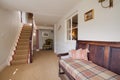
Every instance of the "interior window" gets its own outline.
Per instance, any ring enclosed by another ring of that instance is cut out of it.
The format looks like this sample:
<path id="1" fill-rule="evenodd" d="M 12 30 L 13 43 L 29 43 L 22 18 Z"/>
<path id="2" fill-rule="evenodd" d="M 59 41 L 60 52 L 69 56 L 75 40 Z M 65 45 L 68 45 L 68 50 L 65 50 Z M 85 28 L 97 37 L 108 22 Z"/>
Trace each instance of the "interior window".
<path id="1" fill-rule="evenodd" d="M 78 14 L 77 14 L 73 16 L 67 20 L 67 40 L 77 40 L 78 38 Z"/>

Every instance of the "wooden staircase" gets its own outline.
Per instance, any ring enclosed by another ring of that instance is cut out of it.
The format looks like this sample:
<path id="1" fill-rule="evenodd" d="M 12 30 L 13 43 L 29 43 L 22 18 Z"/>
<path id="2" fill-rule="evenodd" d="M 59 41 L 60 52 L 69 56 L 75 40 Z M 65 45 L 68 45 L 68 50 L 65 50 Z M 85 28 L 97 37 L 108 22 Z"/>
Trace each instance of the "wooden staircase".
<path id="1" fill-rule="evenodd" d="M 11 65 L 20 64 L 25 64 L 29 63 L 30 53 L 30 40 L 32 33 L 32 27 L 27 25 L 28 26 L 24 25 L 21 31 L 18 42 L 16 48 L 15 52 L 14 50 L 14 55 L 12 56 L 13 58 L 11 62 L 10 61 Z"/>

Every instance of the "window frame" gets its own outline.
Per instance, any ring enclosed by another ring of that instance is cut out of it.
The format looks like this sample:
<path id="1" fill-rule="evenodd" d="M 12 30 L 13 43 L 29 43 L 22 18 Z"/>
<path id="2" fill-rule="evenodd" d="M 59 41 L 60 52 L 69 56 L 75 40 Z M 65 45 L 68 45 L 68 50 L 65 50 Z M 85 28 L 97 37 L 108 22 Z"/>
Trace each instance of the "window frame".
<path id="1" fill-rule="evenodd" d="M 72 32 L 74 28 L 75 30 L 77 27 L 77 32 L 78 30 L 79 18 L 78 20 L 79 16 L 78 11 L 76 12 L 70 16 L 71 17 L 66 18 L 65 23 L 66 31 L 65 29 L 66 33 L 66 37 L 65 35 L 66 39 L 65 37 L 66 41 L 77 41 L 75 40 L 73 40 L 72 36 Z M 78 16 L 77 19 L 77 23 L 78 21 L 77 25 L 78 26 L 73 28 L 72 25 L 72 18 L 77 15 Z M 71 22 L 70 26 L 70 28 L 69 30 L 68 27 L 68 21 L 71 20 L 70 24 Z M 68 32 L 70 29 L 70 34 L 71 34 L 70 36 L 70 40 L 68 37 Z M 77 38 L 78 40 L 78 32 L 77 33 Z"/>

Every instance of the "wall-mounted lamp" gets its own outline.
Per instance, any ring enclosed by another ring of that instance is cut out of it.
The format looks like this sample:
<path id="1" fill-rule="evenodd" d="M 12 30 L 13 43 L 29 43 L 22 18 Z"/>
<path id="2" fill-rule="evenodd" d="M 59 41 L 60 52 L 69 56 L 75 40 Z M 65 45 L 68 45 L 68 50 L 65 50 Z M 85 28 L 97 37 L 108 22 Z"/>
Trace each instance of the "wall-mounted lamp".
<path id="1" fill-rule="evenodd" d="M 108 1 L 108 0 L 99 0 L 99 3 L 101 3 L 101 6 L 104 8 L 109 8 L 113 7 L 113 0 L 109 0 L 109 2 L 110 3 L 106 6 L 102 4 L 106 1 Z"/>

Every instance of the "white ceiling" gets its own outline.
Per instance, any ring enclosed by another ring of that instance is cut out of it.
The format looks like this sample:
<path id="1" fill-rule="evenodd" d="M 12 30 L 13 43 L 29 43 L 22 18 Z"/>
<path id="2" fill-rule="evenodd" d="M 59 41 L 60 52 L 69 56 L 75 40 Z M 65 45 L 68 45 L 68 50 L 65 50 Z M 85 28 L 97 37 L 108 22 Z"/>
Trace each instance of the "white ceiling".
<path id="1" fill-rule="evenodd" d="M 37 25 L 49 25 L 49 26 L 54 24 L 62 18 L 67 12 L 71 10 L 71 8 L 72 8 L 79 2 L 81 1 L 79 0 L 0 0 L 0 6 L 10 9 L 15 10 L 19 10 L 27 12 L 30 12 L 34 14 L 35 20 Z"/>

